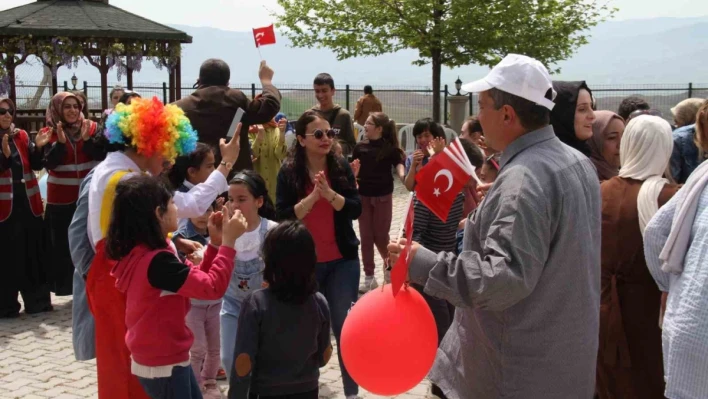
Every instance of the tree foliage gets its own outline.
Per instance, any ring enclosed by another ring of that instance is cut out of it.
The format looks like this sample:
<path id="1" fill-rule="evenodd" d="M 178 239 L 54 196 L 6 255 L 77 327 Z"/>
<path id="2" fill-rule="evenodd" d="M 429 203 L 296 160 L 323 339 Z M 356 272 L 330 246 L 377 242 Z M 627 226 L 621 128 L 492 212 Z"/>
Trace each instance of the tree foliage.
<path id="1" fill-rule="evenodd" d="M 455 67 L 472 64 L 493 66 L 508 53 L 524 54 L 536 58 L 548 66 L 570 57 L 577 48 L 587 42 L 587 30 L 613 14 L 615 10 L 596 1 L 578 0 L 277 0 L 283 11 L 278 17 L 280 27 L 286 27 L 284 33 L 296 47 L 315 47 L 332 49 L 338 60 L 359 56 L 374 56 L 406 49 L 418 50 L 419 58 L 413 62 L 418 65 L 432 64 L 433 89 L 439 92 L 441 66 Z M 434 118 L 439 121 L 439 96 L 432 96 L 437 100 L 434 104 Z"/>

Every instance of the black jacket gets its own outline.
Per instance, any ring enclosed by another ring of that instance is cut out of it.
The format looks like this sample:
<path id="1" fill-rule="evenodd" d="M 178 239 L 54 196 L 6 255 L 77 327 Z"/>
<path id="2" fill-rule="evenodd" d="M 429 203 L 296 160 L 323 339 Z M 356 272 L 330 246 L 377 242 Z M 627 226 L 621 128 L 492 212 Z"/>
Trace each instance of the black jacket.
<path id="1" fill-rule="evenodd" d="M 335 192 L 344 197 L 345 201 L 344 207 L 339 211 L 334 211 L 334 218 L 336 241 L 340 252 L 345 259 L 357 259 L 359 242 L 354 230 L 352 221 L 358 219 L 361 213 L 361 202 L 353 173 L 348 163 L 342 159 L 337 160 L 345 172 L 347 180 L 346 186 L 337 180 L 332 180 L 331 187 Z M 294 207 L 302 198 L 298 196 L 295 182 L 291 177 L 289 167 L 286 163 L 278 172 L 276 191 L 276 215 L 278 220 L 296 219 Z"/>

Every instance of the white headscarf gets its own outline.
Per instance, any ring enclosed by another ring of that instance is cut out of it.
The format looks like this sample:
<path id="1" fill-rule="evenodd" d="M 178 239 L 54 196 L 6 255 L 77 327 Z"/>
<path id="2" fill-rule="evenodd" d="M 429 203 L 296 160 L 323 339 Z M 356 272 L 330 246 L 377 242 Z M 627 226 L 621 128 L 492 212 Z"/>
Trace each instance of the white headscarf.
<path id="1" fill-rule="evenodd" d="M 640 230 L 643 236 L 647 224 L 658 210 L 658 197 L 664 186 L 669 181 L 661 177 L 667 168 L 673 148 L 672 130 L 668 122 L 658 116 L 642 115 L 631 120 L 625 130 L 620 143 L 620 160 L 622 166 L 619 173 L 620 177 L 644 181 L 638 195 L 637 204 Z"/>

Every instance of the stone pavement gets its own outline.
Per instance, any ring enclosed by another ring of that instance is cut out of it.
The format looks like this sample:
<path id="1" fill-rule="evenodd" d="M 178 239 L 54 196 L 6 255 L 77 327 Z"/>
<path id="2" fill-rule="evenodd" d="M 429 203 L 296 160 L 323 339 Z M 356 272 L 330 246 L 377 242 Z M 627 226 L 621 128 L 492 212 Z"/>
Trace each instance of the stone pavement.
<path id="1" fill-rule="evenodd" d="M 71 297 L 53 297 L 54 311 L 37 315 L 27 315 L 22 313 L 18 319 L 0 320 L 0 399 L 46 399 L 98 398 L 97 391 L 95 361 L 79 362 L 74 359 L 71 337 Z M 335 399 L 344 398 L 339 366 L 335 355 L 326 367 L 321 369 L 320 384 L 320 398 Z M 398 231 L 409 196 L 401 185 L 397 183 L 394 195 L 394 214 L 391 229 L 392 237 Z M 433 398 L 429 394 L 429 382 L 424 381 L 409 392 L 395 397 L 403 399 L 414 399 Z M 383 283 L 382 259 L 376 254 L 376 273 L 379 284 Z M 361 391 L 359 395 L 363 398 L 379 398 L 380 396 Z M 225 394 L 228 387 L 223 381 L 220 387 Z M 358 233 L 358 227 L 355 222 L 355 229 Z M 334 336 L 331 343 L 335 344 Z"/>

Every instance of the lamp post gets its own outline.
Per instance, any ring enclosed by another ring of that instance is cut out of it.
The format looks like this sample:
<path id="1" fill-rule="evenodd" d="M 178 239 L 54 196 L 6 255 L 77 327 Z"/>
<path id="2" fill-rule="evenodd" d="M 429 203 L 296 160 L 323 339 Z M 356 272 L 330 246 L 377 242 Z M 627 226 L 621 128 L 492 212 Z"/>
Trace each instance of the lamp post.
<path id="1" fill-rule="evenodd" d="M 73 89 L 71 90 L 75 90 L 77 89 L 76 86 L 78 82 L 78 80 L 75 74 L 75 72 L 71 78 L 71 82 L 73 86 Z"/>
<path id="2" fill-rule="evenodd" d="M 445 112 L 447 116 L 448 102 L 449 104 L 450 111 L 449 118 L 449 127 L 451 128 L 456 132 L 460 132 L 466 116 L 466 105 L 470 98 L 469 96 L 461 94 L 462 82 L 458 75 L 458 79 L 454 82 L 454 86 L 457 91 L 457 93 L 448 97 L 446 91 L 446 103 Z"/>

